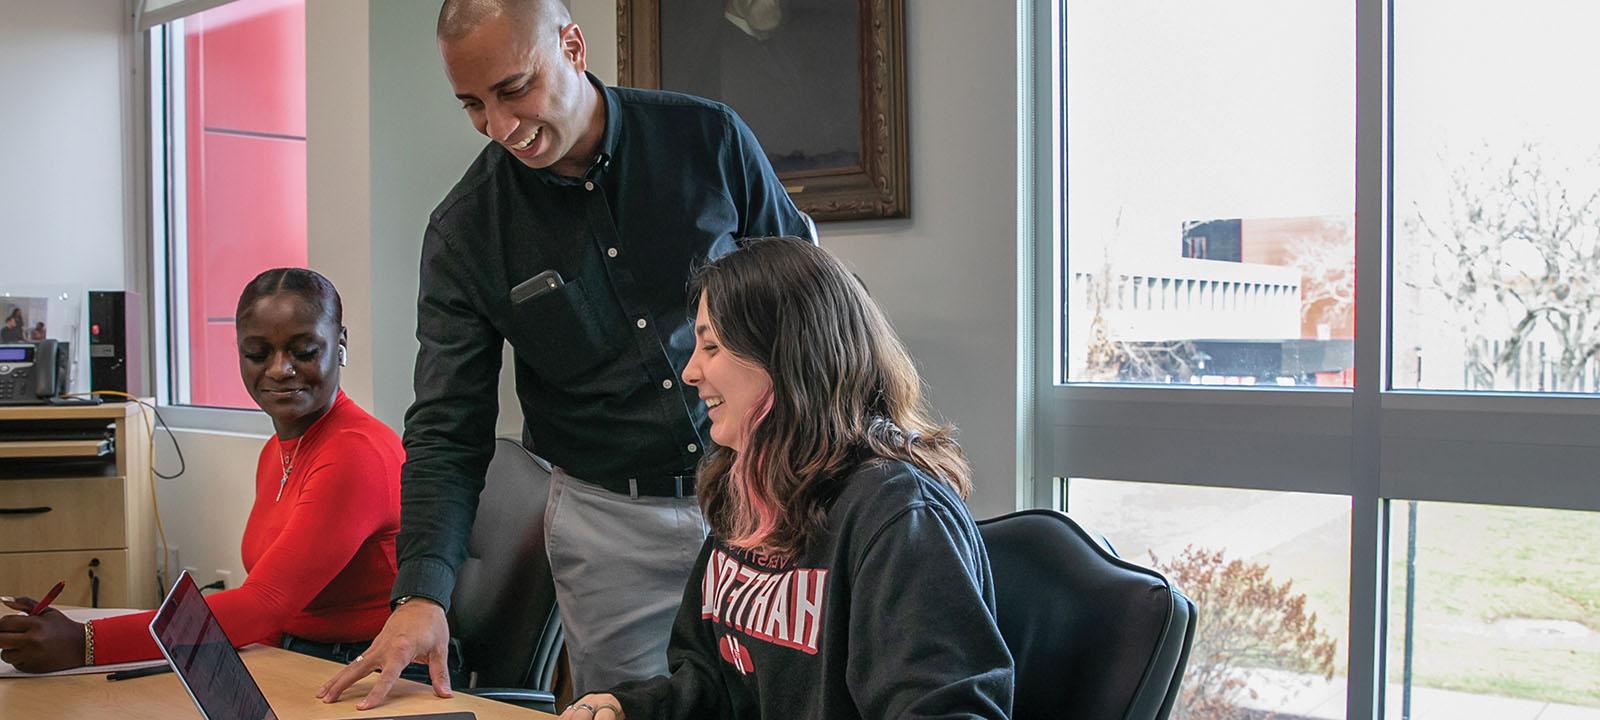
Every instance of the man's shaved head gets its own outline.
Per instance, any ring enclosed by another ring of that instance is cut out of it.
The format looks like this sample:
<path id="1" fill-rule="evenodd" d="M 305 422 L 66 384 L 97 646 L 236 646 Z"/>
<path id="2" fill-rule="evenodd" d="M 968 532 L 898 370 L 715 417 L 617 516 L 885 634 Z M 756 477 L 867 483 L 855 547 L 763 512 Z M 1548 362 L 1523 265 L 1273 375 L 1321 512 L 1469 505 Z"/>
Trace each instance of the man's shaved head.
<path id="1" fill-rule="evenodd" d="M 561 0 L 444 0 L 437 26 L 438 43 L 448 82 L 475 129 L 499 145 L 523 165 L 572 177 L 581 177 L 594 162 L 605 127 L 605 107 L 595 80 L 588 78 L 584 36 Z"/>
<path id="2" fill-rule="evenodd" d="M 539 34 L 549 33 L 553 34 L 572 22 L 567 6 L 560 0 L 447 0 L 443 3 L 438 19 L 436 33 L 440 41 L 454 41 L 466 36 L 485 22 L 500 18 L 506 18 L 518 26 Z"/>

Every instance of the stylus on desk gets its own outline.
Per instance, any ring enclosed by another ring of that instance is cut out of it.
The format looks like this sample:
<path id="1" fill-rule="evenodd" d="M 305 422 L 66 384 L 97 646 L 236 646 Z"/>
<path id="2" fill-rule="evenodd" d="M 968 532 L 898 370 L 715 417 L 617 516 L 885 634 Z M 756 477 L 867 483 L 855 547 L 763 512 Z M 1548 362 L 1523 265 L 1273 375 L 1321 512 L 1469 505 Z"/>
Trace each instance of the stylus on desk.
<path id="1" fill-rule="evenodd" d="M 112 672 L 106 675 L 107 681 L 116 681 L 130 679 L 169 672 L 173 669 L 170 664 L 164 664 L 143 668 Z"/>

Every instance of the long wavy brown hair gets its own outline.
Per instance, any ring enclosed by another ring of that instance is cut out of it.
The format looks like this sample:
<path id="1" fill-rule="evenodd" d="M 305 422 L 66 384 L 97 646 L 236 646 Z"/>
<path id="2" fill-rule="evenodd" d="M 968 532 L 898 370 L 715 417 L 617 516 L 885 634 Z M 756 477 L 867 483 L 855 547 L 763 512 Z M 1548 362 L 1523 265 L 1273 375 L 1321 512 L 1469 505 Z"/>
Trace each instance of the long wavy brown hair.
<path id="1" fill-rule="evenodd" d="M 828 252 L 796 237 L 746 239 L 742 247 L 703 267 L 692 280 L 690 296 L 696 304 L 704 296 L 710 322 L 723 351 L 765 370 L 772 379 L 771 397 L 754 408 L 742 453 L 719 447 L 707 456 L 698 470 L 698 500 L 713 531 L 732 545 L 778 556 L 793 556 L 825 526 L 827 511 L 849 473 L 861 463 L 878 458 L 907 461 L 967 497 L 971 472 L 949 425 L 937 423 L 924 403 L 920 377 L 898 336 L 856 276 Z"/>

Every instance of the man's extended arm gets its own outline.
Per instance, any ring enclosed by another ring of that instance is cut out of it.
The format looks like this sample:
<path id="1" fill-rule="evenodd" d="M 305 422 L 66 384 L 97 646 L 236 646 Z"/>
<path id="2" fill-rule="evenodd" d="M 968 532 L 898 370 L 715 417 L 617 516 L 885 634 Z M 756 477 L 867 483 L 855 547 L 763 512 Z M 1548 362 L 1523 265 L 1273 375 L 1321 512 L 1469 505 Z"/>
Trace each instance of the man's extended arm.
<path id="1" fill-rule="evenodd" d="M 449 633 L 445 614 L 476 512 L 486 468 L 493 452 L 493 433 L 498 406 L 497 389 L 503 338 L 490 324 L 475 297 L 484 281 L 464 259 L 444 232 L 431 223 L 424 237 L 419 288 L 417 335 L 420 343 L 415 372 L 415 401 L 407 413 L 403 440 L 407 456 L 402 472 L 401 529 L 397 542 L 399 569 L 391 598 L 412 598 L 396 608 L 368 649 L 321 687 L 316 695 L 326 703 L 336 702 L 349 686 L 379 670 L 382 674 L 356 707 L 365 711 L 382 703 L 409 662 L 427 662 L 434 692 L 444 698 L 452 695 L 447 667 Z"/>
<path id="2" fill-rule="evenodd" d="M 446 234 L 431 223 L 424 239 L 418 297 L 417 335 L 420 345 L 415 367 L 415 399 L 405 417 L 404 445 L 407 457 L 402 472 L 401 530 L 397 542 L 399 568 L 391 599 L 409 596 L 428 598 L 447 610 L 457 570 L 463 560 L 487 466 L 493 454 L 493 436 L 498 406 L 497 389 L 504 337 L 490 325 L 475 297 L 484 280 L 469 267 Z"/>

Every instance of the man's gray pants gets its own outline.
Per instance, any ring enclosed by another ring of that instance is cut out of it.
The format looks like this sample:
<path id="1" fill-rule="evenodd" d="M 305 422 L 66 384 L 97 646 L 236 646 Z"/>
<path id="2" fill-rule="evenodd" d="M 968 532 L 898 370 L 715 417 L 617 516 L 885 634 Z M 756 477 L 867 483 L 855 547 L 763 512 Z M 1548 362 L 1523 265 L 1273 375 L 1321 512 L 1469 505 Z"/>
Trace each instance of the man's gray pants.
<path id="1" fill-rule="evenodd" d="M 645 497 L 632 498 L 588 484 L 554 467 L 545 520 L 545 537 L 576 695 L 608 689 L 622 682 L 666 674 L 666 645 L 693 566 L 708 530 L 695 498 Z"/>

